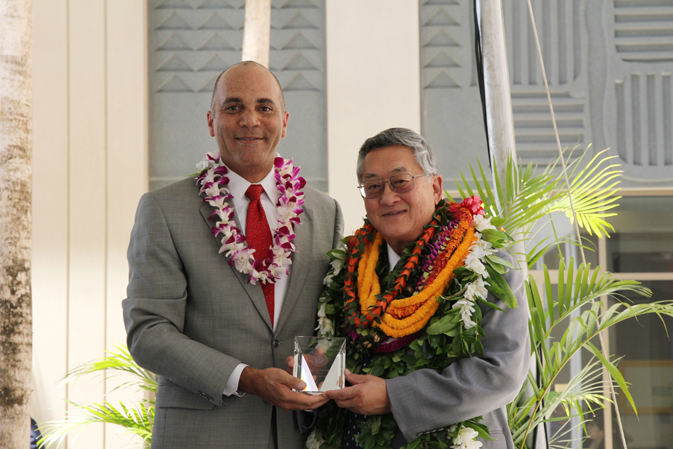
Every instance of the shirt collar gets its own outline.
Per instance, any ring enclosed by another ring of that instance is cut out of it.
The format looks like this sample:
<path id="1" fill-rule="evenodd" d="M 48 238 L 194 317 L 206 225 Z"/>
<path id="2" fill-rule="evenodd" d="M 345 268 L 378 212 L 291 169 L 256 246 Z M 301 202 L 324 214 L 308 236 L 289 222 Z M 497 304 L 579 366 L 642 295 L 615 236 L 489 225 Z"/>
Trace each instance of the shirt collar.
<path id="1" fill-rule="evenodd" d="M 397 263 L 401 258 L 391 247 L 390 245 L 386 244 L 387 248 L 388 261 L 389 267 L 389 272 L 392 272 L 395 267 Z"/>
<path id="2" fill-rule="evenodd" d="M 232 170 L 228 168 L 228 172 L 226 176 L 229 178 L 229 183 L 227 187 L 234 198 L 245 198 L 245 194 L 251 183 L 236 173 Z M 277 187 L 275 177 L 275 171 L 273 167 L 270 171 L 258 184 L 262 185 L 266 194 L 274 205 L 276 205 L 280 194 Z"/>

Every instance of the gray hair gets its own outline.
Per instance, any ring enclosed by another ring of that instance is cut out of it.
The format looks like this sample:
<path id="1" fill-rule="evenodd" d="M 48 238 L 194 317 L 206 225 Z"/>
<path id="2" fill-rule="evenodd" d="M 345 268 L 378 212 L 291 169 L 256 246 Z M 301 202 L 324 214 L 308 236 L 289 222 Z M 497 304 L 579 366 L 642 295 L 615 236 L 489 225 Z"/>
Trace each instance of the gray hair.
<path id="1" fill-rule="evenodd" d="M 426 175 L 438 175 L 438 168 L 434 152 L 424 138 L 416 132 L 406 128 L 389 128 L 370 138 L 365 141 L 359 151 L 357 163 L 357 173 L 358 182 L 362 182 L 364 167 L 364 161 L 367 154 L 374 150 L 391 146 L 399 145 L 409 148 L 413 153 L 418 164 Z"/>

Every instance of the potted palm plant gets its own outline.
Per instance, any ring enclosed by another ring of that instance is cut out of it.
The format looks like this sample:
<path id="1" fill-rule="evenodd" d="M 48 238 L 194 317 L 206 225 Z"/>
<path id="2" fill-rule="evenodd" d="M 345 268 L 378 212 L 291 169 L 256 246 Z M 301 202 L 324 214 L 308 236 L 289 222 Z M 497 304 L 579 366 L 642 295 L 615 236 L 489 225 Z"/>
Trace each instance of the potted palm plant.
<path id="1" fill-rule="evenodd" d="M 105 373 L 109 375 L 124 374 L 127 380 L 116 388 L 129 388 L 144 392 L 143 398 L 132 404 L 121 402 L 116 405 L 106 401 L 99 403 L 79 404 L 71 401 L 67 401 L 75 409 L 67 414 L 66 420 L 49 422 L 39 426 L 43 437 L 38 443 L 38 447 L 58 447 L 68 434 L 75 432 L 80 432 L 89 425 L 95 423 L 107 423 L 117 425 L 121 427 L 120 431 L 137 435 L 149 446 L 151 439 L 152 429 L 154 418 L 154 399 L 157 388 L 156 375 L 138 366 L 125 346 L 117 343 L 114 350 L 108 352 L 107 356 L 93 361 L 76 368 L 65 377 L 61 384 L 75 384 L 78 378 L 83 375 L 101 374 Z"/>
<path id="2" fill-rule="evenodd" d="M 544 283 L 540 287 L 531 275 L 527 282 L 527 299 L 531 314 L 529 323 L 532 363 L 531 371 L 516 400 L 508 406 L 510 428 L 515 444 L 522 449 L 534 446 L 532 434 L 540 424 L 577 417 L 580 426 L 591 419 L 594 409 L 604 407 L 606 386 L 619 385 L 622 393 L 635 410 L 635 406 L 626 382 L 615 361 L 603 353 L 598 342 L 601 333 L 625 320 L 648 314 L 673 315 L 673 301 L 659 301 L 633 305 L 626 300 L 625 294 L 629 292 L 649 297 L 652 293 L 635 281 L 618 280 L 610 273 L 584 262 L 566 261 L 560 256 L 557 280 L 552 278 L 547 267 L 543 266 Z M 552 227 L 554 214 L 562 213 L 590 233 L 603 239 L 613 228 L 605 219 L 616 214 L 608 212 L 616 206 L 619 166 L 601 152 L 583 164 L 585 153 L 568 166 L 568 184 L 557 168 L 556 160 L 539 175 L 534 166 L 518 166 L 510 159 L 507 164 L 506 179 L 500 179 L 494 169 L 495 186 L 491 187 L 481 164 L 478 175 L 471 167 L 474 188 L 464 178 L 455 184 L 461 196 L 466 197 L 478 193 L 492 217 L 492 223 L 501 226 L 525 242 L 535 242 L 534 234 L 542 222 L 549 221 Z M 528 245 L 523 256 L 528 268 L 532 268 L 550 249 L 569 242 L 579 246 L 581 250 L 588 249 L 579 238 L 559 237 L 555 235 Z M 570 380 L 562 391 L 555 391 L 552 386 L 574 356 L 584 349 L 594 356 Z M 570 427 L 561 425 L 561 431 L 547 437 L 548 445 L 565 447 Z M 608 308 L 600 299 L 610 296 L 617 302 Z M 552 339 L 552 333 L 563 335 L 558 339 Z M 609 376 L 607 382 L 603 376 L 604 368 Z"/>

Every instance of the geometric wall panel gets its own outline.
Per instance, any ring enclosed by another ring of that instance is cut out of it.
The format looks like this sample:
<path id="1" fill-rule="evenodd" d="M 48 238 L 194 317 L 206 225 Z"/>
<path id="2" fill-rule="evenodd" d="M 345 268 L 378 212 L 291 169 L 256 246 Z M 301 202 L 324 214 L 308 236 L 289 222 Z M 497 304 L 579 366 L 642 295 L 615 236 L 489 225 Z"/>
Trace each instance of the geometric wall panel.
<path id="1" fill-rule="evenodd" d="M 621 0 L 614 2 L 614 43 L 619 57 L 625 61 L 655 62 L 660 61 L 673 61 L 673 2 L 657 0 Z"/>
<path id="2" fill-rule="evenodd" d="M 215 78 L 224 70 L 241 59 L 245 0 L 149 0 L 150 167 L 151 189 L 173 182 L 194 171 L 194 165 L 207 151 L 216 151 L 215 141 L 207 134 L 206 117 Z M 284 157 L 292 157 L 302 168 L 302 174 L 309 183 L 322 190 L 327 188 L 325 59 L 325 13 L 324 0 L 273 0 L 271 17 L 270 68 L 279 80 L 284 91 L 287 109 L 290 113 L 288 136 L 280 142 L 279 151 Z"/>
<path id="3" fill-rule="evenodd" d="M 540 45 L 540 52 L 545 65 L 545 72 L 550 89 L 561 147 L 582 150 L 591 142 L 589 111 L 587 106 L 589 86 L 586 59 L 587 44 L 582 31 L 586 22 L 585 11 L 586 0 L 533 0 L 532 3 Z M 503 2 L 509 74 L 512 88 L 512 102 L 517 154 L 525 163 L 530 162 L 545 165 L 559 154 L 541 68 L 527 1 L 508 0 Z"/>
<path id="4" fill-rule="evenodd" d="M 487 165 L 488 160 L 474 53 L 474 24 L 472 0 L 421 0 L 419 4 L 420 48 L 421 129 L 422 133 L 437 154 L 439 170 L 444 177 L 446 188 L 452 188 L 452 179 L 458 177 L 460 171 L 469 175 L 469 162 L 475 163 L 477 158 Z"/>
<path id="5" fill-rule="evenodd" d="M 421 0 L 420 5 L 420 21 L 422 116 L 422 129 L 425 136 L 435 149 L 447 155 L 443 160 L 442 173 L 451 179 L 469 170 L 466 161 L 475 162 L 476 157 L 486 164 L 488 159 L 474 46 L 474 12 L 471 0 Z M 551 92 L 562 147 L 584 149 L 592 140 L 589 100 L 589 76 L 587 66 L 586 0 L 532 0 L 542 55 Z M 527 2 L 522 0 L 502 0 L 503 12 L 517 154 L 525 163 L 532 162 L 545 165 L 559 154 L 541 70 Z"/>
<path id="6" fill-rule="evenodd" d="M 673 104 L 671 96 L 671 73 L 632 73 L 623 79 L 615 81 L 615 91 L 617 110 L 616 142 L 618 142 L 617 153 L 622 161 L 627 164 L 644 167 L 666 167 L 673 168 L 673 116 L 670 109 Z"/>
<path id="7" fill-rule="evenodd" d="M 606 144 L 619 159 L 622 165 L 626 185 L 642 187 L 673 186 L 673 103 L 671 74 L 673 70 L 673 1 L 653 0 L 605 0 L 603 30 L 604 44 L 592 54 L 600 58 L 600 52 L 608 55 L 604 64 L 605 70 L 598 72 L 599 78 L 606 87 L 600 110 Z"/>
<path id="8" fill-rule="evenodd" d="M 549 85 L 565 85 L 577 80 L 582 70 L 582 25 L 584 21 L 583 7 L 586 0 L 532 0 L 542 56 Z M 535 85 L 540 86 L 544 85 L 527 1 L 510 0 L 503 3 L 509 62 L 510 78 L 512 85 Z"/>
<path id="9" fill-rule="evenodd" d="M 469 72 L 470 68 L 468 51 L 469 47 L 468 34 L 463 31 L 470 28 L 467 9 L 454 0 L 433 0 L 420 3 L 420 17 L 421 73 L 421 80 L 422 88 L 459 88 L 469 86 Z"/>
<path id="10" fill-rule="evenodd" d="M 529 90 L 518 91 L 513 85 L 512 94 L 512 105 L 514 121 L 517 155 L 524 160 L 544 165 L 554 158 L 558 156 L 558 149 L 546 93 L 544 90 L 533 91 Z M 567 91 L 554 90 L 551 95 L 557 127 L 562 148 L 585 148 L 588 143 L 585 138 L 585 122 L 586 100 L 582 98 L 575 98 Z"/>

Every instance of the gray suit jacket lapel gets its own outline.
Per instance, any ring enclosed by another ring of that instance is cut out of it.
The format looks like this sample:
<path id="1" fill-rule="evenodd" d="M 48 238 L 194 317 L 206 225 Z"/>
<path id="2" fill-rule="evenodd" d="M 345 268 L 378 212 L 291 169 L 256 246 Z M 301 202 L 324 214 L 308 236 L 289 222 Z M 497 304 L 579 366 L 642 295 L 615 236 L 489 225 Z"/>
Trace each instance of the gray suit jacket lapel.
<path id="1" fill-rule="evenodd" d="M 228 267 L 236 278 L 256 308 L 269 329 L 272 329 L 270 318 L 268 310 L 261 287 L 257 285 L 248 284 L 248 276 L 240 272 L 233 265 Z M 214 223 L 209 217 L 214 210 L 214 208 L 206 203 L 199 210 L 211 229 Z M 240 223 L 237 214 L 234 212 L 234 219 L 237 227 L 240 229 Z M 214 238 L 217 242 L 218 248 L 222 245 L 220 236 Z M 228 260 L 224 254 L 222 254 L 223 261 L 228 265 Z M 228 199 L 228 201 L 233 209 L 233 204 Z"/>

